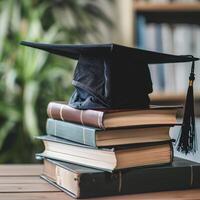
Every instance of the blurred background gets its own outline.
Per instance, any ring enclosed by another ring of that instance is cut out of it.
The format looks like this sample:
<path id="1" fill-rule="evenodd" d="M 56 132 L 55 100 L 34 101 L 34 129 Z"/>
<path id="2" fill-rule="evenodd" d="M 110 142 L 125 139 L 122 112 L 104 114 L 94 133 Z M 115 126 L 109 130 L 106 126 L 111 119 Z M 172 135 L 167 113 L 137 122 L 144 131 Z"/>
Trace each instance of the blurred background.
<path id="1" fill-rule="evenodd" d="M 54 0 L 50 1 L 46 0 L 1 0 L 0 3 L 0 163 L 28 163 L 37 162 L 34 157 L 34 153 L 42 151 L 42 145 L 36 141 L 34 137 L 45 133 L 46 118 L 47 120 L 46 110 L 48 102 L 54 100 L 67 101 L 73 90 L 71 84 L 73 72 L 76 62 L 71 60 L 53 55 L 47 54 L 41 51 L 21 46 L 19 44 L 21 40 L 36 42 L 77 44 L 82 43 L 115 43 L 168 53 L 183 54 L 192 54 L 200 58 L 200 2 L 196 0 L 122 0 Z M 188 83 L 188 77 L 190 69 L 190 63 L 185 64 L 167 65 L 156 65 L 150 66 L 154 90 L 153 94 L 151 95 L 152 103 L 167 104 L 176 104 L 183 103 L 187 89 Z M 200 105 L 199 107 L 200 99 L 199 87 L 200 79 L 200 67 L 198 62 L 196 69 L 195 98 L 195 106 L 196 115 L 199 115 Z M 189 158 L 200 162 L 200 155 L 198 151 L 196 155 L 190 155 Z M 171 131 L 171 134 L 176 136 L 179 131 L 177 127 Z M 200 129 L 197 123 L 197 129 Z"/>

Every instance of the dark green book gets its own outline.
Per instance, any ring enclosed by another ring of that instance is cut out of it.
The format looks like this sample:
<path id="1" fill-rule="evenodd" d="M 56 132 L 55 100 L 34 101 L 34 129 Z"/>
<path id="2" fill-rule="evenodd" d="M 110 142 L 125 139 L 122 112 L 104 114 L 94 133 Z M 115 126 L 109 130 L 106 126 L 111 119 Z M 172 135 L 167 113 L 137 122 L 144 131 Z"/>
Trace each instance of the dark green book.
<path id="1" fill-rule="evenodd" d="M 119 170 L 112 173 L 106 172 L 99 170 L 85 167 L 73 164 L 45 159 L 44 162 L 44 168 L 43 172 L 42 177 L 49 182 L 67 193 L 72 196 L 76 198 L 82 198 L 100 196 L 115 195 L 128 194 L 148 192 L 154 192 L 172 190 L 178 190 L 183 189 L 196 188 L 200 187 L 200 164 L 179 158 L 175 158 L 172 164 L 168 165 L 152 167 L 134 168 L 123 170 Z"/>
<path id="2" fill-rule="evenodd" d="M 66 139 L 75 142 L 83 144 L 94 147 L 102 147 L 120 145 L 128 144 L 145 143 L 153 142 L 166 141 L 170 140 L 169 134 L 169 130 L 172 125 L 164 125 L 143 127 L 139 126 L 132 127 L 113 129 L 102 130 L 102 129 L 84 126 L 68 122 L 56 120 L 49 118 L 46 125 L 46 131 L 48 135 L 51 135 Z"/>

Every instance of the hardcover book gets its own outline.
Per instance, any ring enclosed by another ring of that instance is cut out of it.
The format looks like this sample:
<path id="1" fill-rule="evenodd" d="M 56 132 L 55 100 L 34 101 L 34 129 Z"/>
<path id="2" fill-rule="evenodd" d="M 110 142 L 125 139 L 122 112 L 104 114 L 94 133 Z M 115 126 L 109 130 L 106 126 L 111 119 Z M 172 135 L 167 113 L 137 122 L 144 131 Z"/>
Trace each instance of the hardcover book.
<path id="1" fill-rule="evenodd" d="M 47 113 L 49 117 L 54 119 L 77 123 L 80 124 L 104 129 L 109 128 L 120 127 L 124 127 L 138 125 L 159 125 L 163 124 L 174 125 L 176 122 L 176 117 L 177 109 L 183 106 L 152 106 L 146 109 L 131 109 L 109 110 L 81 110 L 73 108 L 64 103 L 50 102 L 47 109 Z"/>
<path id="2" fill-rule="evenodd" d="M 179 158 L 175 158 L 172 164 L 168 165 L 158 166 L 154 167 L 132 168 L 124 170 L 119 170 L 112 173 L 106 172 L 99 170 L 68 163 L 46 159 L 44 161 L 44 166 L 43 173 L 41 177 L 70 195 L 76 198 L 82 198 L 99 196 L 116 195 L 137 193 L 150 192 L 155 192 L 169 190 L 176 190 L 194 188 L 200 187 L 200 164 Z"/>
<path id="3" fill-rule="evenodd" d="M 96 148 L 72 142 L 66 140 L 51 136 L 41 136 L 37 138 L 40 139 L 44 142 L 45 148 L 44 152 L 38 155 L 44 157 L 73 163 L 83 165 L 90 167 L 97 168 L 107 171 L 112 171 L 118 169 L 128 168 L 140 166 L 158 165 L 162 164 L 166 164 L 171 162 L 173 157 L 173 151 L 171 141 L 166 141 L 154 143 L 129 145 L 117 146 L 111 148 Z"/>
<path id="4" fill-rule="evenodd" d="M 46 131 L 48 135 L 51 135 L 66 139 L 71 141 L 80 143 L 95 147 L 100 147 L 130 144 L 145 143 L 163 141 L 170 141 L 169 131 L 170 127 L 169 125 L 141 127 L 134 127 L 114 129 L 107 129 L 105 130 L 97 128 L 84 126 L 77 124 L 56 120 L 49 118 L 46 125 Z"/>

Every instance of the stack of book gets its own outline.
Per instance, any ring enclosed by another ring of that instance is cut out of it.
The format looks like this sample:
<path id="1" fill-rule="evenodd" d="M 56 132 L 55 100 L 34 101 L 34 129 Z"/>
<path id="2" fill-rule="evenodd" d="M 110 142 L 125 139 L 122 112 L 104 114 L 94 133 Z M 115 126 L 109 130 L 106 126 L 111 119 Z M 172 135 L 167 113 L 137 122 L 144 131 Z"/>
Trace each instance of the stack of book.
<path id="1" fill-rule="evenodd" d="M 47 135 L 38 137 L 44 143 L 45 149 L 43 153 L 37 154 L 37 158 L 44 158 L 44 168 L 42 176 L 44 179 L 76 198 L 123 194 L 186 188 L 198 186 L 197 182 L 191 184 L 185 174 L 188 169 L 187 161 L 183 166 L 177 163 L 177 161 L 173 162 L 173 154 L 172 141 L 169 135 L 170 127 L 176 125 L 176 112 L 179 107 L 173 106 L 169 107 L 159 106 L 152 106 L 148 109 L 132 110 L 128 109 L 118 110 L 81 110 L 75 109 L 61 102 L 50 102 L 47 109 L 48 116 L 46 129 Z M 179 176 L 175 176 L 178 172 L 173 168 L 177 165 Z"/>

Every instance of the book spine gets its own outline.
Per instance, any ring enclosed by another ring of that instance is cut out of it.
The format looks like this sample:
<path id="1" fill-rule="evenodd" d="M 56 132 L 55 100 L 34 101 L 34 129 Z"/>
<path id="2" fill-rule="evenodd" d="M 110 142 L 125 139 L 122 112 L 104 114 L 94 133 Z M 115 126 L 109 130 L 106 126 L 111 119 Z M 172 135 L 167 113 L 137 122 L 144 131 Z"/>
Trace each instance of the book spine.
<path id="1" fill-rule="evenodd" d="M 164 83 L 165 85 L 164 74 L 164 65 L 162 64 L 157 64 L 157 73 L 159 85 L 159 89 L 160 91 L 164 91 L 165 86 Z M 155 29 L 156 35 L 155 33 L 156 39 L 156 51 L 161 52 L 163 51 L 163 48 L 161 34 L 161 29 L 162 25 L 161 24 L 157 24 L 156 27 L 156 31 Z"/>
<path id="2" fill-rule="evenodd" d="M 71 141 L 76 142 L 87 145 L 91 146 L 96 147 L 96 129 L 82 126 L 75 124 L 70 123 L 56 120 L 50 118 L 47 120 L 46 127 L 46 131 L 48 135 L 58 136 L 58 137 L 66 139 Z"/>
<path id="3" fill-rule="evenodd" d="M 146 36 L 147 36 L 152 39 L 151 40 L 147 40 L 144 47 L 146 49 L 152 50 L 156 51 L 157 50 L 156 47 L 157 46 L 156 41 L 157 37 L 156 39 L 156 24 L 154 23 L 148 23 L 150 24 L 146 24 Z M 154 79 L 153 86 L 153 90 L 157 92 L 158 90 L 159 92 L 160 86 L 158 74 L 158 69 L 155 65 L 151 65 L 149 66 L 152 79 L 153 81 Z"/>
<path id="4" fill-rule="evenodd" d="M 81 110 L 75 109 L 65 104 L 58 103 L 54 102 L 50 102 L 48 105 L 47 109 L 47 113 L 50 118 L 57 119 L 59 120 L 72 122 L 84 125 L 100 128 L 104 128 L 103 122 L 103 118 L 104 112 L 100 111 L 92 110 Z"/>
<path id="5" fill-rule="evenodd" d="M 190 54 L 193 52 L 191 47 L 192 41 L 192 37 L 191 32 L 192 34 L 192 30 L 191 26 L 184 24 L 180 25 L 176 25 L 173 32 L 173 33 L 174 53 L 178 55 L 189 54 Z M 190 72 L 190 70 L 188 66 L 188 63 L 177 63 L 175 69 L 175 80 L 176 92 L 179 93 L 179 94 L 184 92 L 187 91 L 188 83 L 187 85 L 188 79 L 188 75 Z"/>
<path id="6" fill-rule="evenodd" d="M 136 31 L 137 29 L 136 38 L 137 46 L 140 48 L 145 48 L 146 38 L 146 20 L 144 16 L 140 15 L 138 15 L 137 18 L 137 27 Z"/>
<path id="7" fill-rule="evenodd" d="M 175 168 L 177 167 L 167 168 L 169 167 L 164 168 L 164 167 L 159 170 L 156 168 L 144 168 L 142 169 L 136 168 L 132 170 L 117 171 L 113 173 L 105 173 L 81 174 L 79 186 L 80 186 L 80 194 L 79 198 L 113 195 L 130 194 L 148 192 L 153 192 L 173 190 L 187 189 L 192 188 L 196 188 L 200 186 L 200 179 L 194 178 L 199 176 L 200 166 L 188 166 L 186 167 L 181 167 Z"/>

